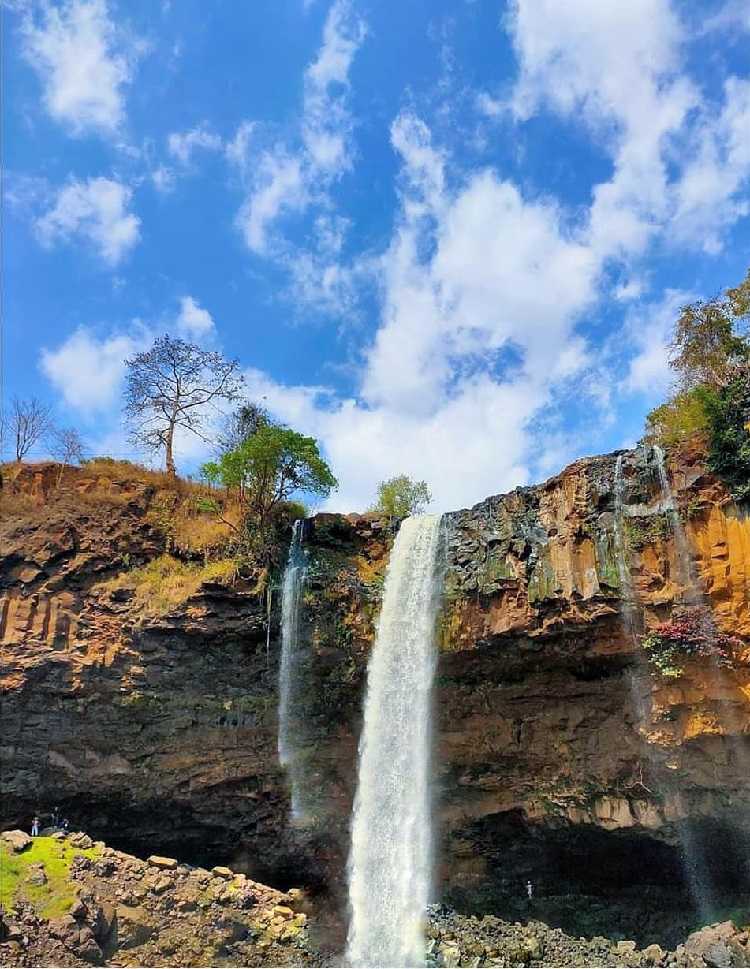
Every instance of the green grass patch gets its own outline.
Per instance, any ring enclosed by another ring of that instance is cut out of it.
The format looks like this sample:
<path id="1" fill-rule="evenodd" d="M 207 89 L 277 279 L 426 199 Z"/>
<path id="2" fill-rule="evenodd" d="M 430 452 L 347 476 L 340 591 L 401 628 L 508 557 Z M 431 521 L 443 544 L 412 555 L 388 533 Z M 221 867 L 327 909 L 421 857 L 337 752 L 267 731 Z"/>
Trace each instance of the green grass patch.
<path id="1" fill-rule="evenodd" d="M 7 911 L 15 902 L 24 900 L 33 906 L 38 916 L 47 919 L 59 917 L 69 910 L 75 900 L 75 887 L 70 878 L 70 864 L 77 854 L 93 859 L 98 858 L 100 851 L 95 847 L 87 849 L 75 848 L 66 841 L 48 837 L 36 837 L 29 848 L 19 854 L 14 853 L 8 846 L 0 842 L 0 903 Z M 43 864 L 48 883 L 42 885 L 31 885 L 26 880 L 30 865 Z"/>

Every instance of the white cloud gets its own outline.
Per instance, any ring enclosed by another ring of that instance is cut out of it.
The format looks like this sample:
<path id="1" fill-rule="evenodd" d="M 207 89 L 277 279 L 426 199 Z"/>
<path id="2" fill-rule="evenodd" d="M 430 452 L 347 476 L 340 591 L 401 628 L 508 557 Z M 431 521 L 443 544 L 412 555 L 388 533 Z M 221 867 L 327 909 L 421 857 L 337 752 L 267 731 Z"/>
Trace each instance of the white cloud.
<path id="1" fill-rule="evenodd" d="M 275 223 L 285 215 L 304 213 L 313 203 L 323 210 L 330 207 L 329 189 L 333 182 L 350 169 L 353 159 L 352 120 L 348 105 L 349 74 L 354 57 L 365 36 L 364 24 L 353 14 L 349 0 L 333 0 L 326 19 L 321 46 L 316 57 L 305 72 L 303 104 L 297 144 L 278 144 L 260 154 L 248 196 L 238 214 L 238 224 L 248 247 L 256 253 L 275 256 L 291 268 L 297 256 L 282 237 L 274 238 L 271 233 Z M 237 136 L 226 148 L 227 157 L 236 164 L 245 165 L 250 138 L 254 129 L 247 121 L 238 128 Z"/>
<path id="2" fill-rule="evenodd" d="M 257 186 L 238 213 L 238 222 L 248 248 L 258 253 L 266 253 L 268 244 L 267 229 L 282 213 L 302 210 L 307 198 L 307 190 L 300 160 L 294 156 L 286 156 L 279 151 L 265 153 L 259 161 Z"/>
<path id="3" fill-rule="evenodd" d="M 186 165 L 190 163 L 193 154 L 196 150 L 219 151 L 224 147 L 221 137 L 210 129 L 208 123 L 204 122 L 187 131 L 170 133 L 167 140 L 168 149 L 171 155 L 177 159 L 181 164 Z"/>
<path id="4" fill-rule="evenodd" d="M 191 296 L 186 296 L 181 298 L 180 312 L 177 318 L 177 329 L 181 336 L 191 339 L 204 339 L 212 335 L 215 330 L 214 320 L 209 312 L 204 308 Z"/>
<path id="5" fill-rule="evenodd" d="M 248 163 L 251 143 L 253 134 L 256 128 L 256 123 L 245 120 L 238 125 L 234 138 L 226 142 L 224 148 L 226 157 L 228 161 L 242 171 L 244 170 Z"/>
<path id="6" fill-rule="evenodd" d="M 140 45 L 117 28 L 110 16 L 105 0 L 69 0 L 58 5 L 43 2 L 41 22 L 35 20 L 31 12 L 27 12 L 22 25 L 23 55 L 40 77 L 43 85 L 45 107 L 52 118 L 69 126 L 72 133 L 77 135 L 92 129 L 112 133 L 121 125 L 125 117 L 124 89 L 131 81 Z"/>
<path id="7" fill-rule="evenodd" d="M 475 173 L 454 191 L 446 188 L 446 154 L 433 146 L 428 127 L 408 112 L 393 122 L 392 141 L 401 162 L 401 210 L 393 238 L 378 267 L 383 289 L 383 311 L 379 329 L 365 356 L 355 399 L 341 399 L 323 388 L 285 387 L 256 372 L 248 375 L 249 387 L 281 418 L 320 438 L 342 485 L 328 506 L 347 510 L 364 508 L 372 499 L 376 481 L 400 471 L 430 481 L 438 509 L 451 508 L 519 484 L 529 477 L 529 461 L 541 462 L 545 453 L 529 429 L 530 421 L 559 393 L 586 394 L 578 379 L 589 365 L 588 347 L 574 332 L 575 318 L 594 298 L 599 263 L 586 246 L 565 232 L 561 215 L 552 204 L 524 199 L 517 188 L 489 170 Z"/>
<path id="8" fill-rule="evenodd" d="M 699 130 L 696 149 L 691 160 L 686 164 L 676 188 L 676 209 L 673 219 L 673 230 L 679 240 L 688 242 L 700 240 L 706 252 L 714 253 L 722 249 L 722 232 L 750 211 L 746 189 L 750 178 L 750 81 L 731 77 L 726 80 L 724 91 L 724 103 L 718 114 L 706 111 Z"/>
<path id="9" fill-rule="evenodd" d="M 74 236 L 79 236 L 91 243 L 105 262 L 112 266 L 117 265 L 138 242 L 140 234 L 140 219 L 128 210 L 132 197 L 132 190 L 124 184 L 108 178 L 99 177 L 82 181 L 72 180 L 58 192 L 54 205 L 49 211 L 36 221 L 36 228 L 42 242 L 49 246 L 59 239 L 68 240 Z"/>
<path id="10" fill-rule="evenodd" d="M 157 191 L 163 193 L 169 192 L 174 188 L 175 180 L 174 172 L 166 166 L 160 165 L 151 171 L 150 177 L 153 184 Z"/>
<path id="11" fill-rule="evenodd" d="M 627 3 L 602 3 L 597 0 L 572 0 L 564 5 L 551 0 L 516 0 L 508 23 L 519 60 L 520 73 L 511 104 L 518 118 L 527 118 L 544 104 L 567 118 L 582 117 L 614 161 L 613 178 L 595 187 L 589 218 L 590 244 L 602 255 L 623 258 L 642 253 L 657 234 L 668 230 L 672 242 L 717 253 L 725 230 L 748 212 L 747 200 L 741 195 L 750 174 L 750 83 L 731 76 L 726 82 L 723 105 L 712 103 L 688 77 L 683 57 L 689 34 L 669 0 L 633 0 Z"/>
<path id="12" fill-rule="evenodd" d="M 85 327 L 80 327 L 57 348 L 53 350 L 45 348 L 41 350 L 41 369 L 69 407 L 73 408 L 88 419 L 100 412 L 109 410 L 118 405 L 125 369 L 124 360 L 143 347 L 143 336 L 118 334 L 101 339 Z"/>
<path id="13" fill-rule="evenodd" d="M 650 241 L 656 225 L 668 216 L 667 167 L 664 155 L 670 138 L 679 132 L 699 98 L 691 82 L 680 74 L 680 51 L 686 35 L 668 0 L 633 0 L 627 3 L 602 3 L 598 0 L 572 0 L 564 5 L 551 0 L 516 0 L 509 24 L 521 68 L 512 103 L 517 117 L 525 119 L 544 103 L 562 115 L 583 118 L 612 154 L 615 171 L 610 181 L 596 186 L 590 216 L 591 245 L 604 256 L 640 253 Z"/>

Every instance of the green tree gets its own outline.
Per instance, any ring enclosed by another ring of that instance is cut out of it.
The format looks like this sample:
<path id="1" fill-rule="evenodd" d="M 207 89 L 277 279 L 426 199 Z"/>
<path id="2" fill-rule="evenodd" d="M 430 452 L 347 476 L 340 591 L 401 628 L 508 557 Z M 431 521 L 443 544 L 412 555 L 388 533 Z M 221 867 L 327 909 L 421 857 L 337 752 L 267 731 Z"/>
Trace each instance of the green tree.
<path id="1" fill-rule="evenodd" d="M 727 484 L 736 500 L 750 501 L 750 369 L 736 375 L 734 379 L 716 393 L 707 396 L 706 403 L 709 431 L 708 467 Z"/>
<path id="2" fill-rule="evenodd" d="M 393 519 L 401 519 L 410 515 L 422 513 L 432 500 L 432 496 L 425 481 L 414 481 L 406 475 L 400 475 L 381 482 L 378 486 L 377 500 L 373 510 L 381 513 Z"/>
<path id="3" fill-rule="evenodd" d="M 219 484 L 235 493 L 243 510 L 245 537 L 249 544 L 267 563 L 271 556 L 274 519 L 276 511 L 296 493 L 325 497 L 336 488 L 338 483 L 330 468 L 321 455 L 316 441 L 289 428 L 271 423 L 261 425 L 237 447 L 222 454 L 217 461 L 204 464 L 202 470 L 204 477 L 213 484 Z"/>
<path id="4" fill-rule="evenodd" d="M 676 323 L 670 350 L 670 365 L 677 373 L 682 389 L 688 389 L 703 384 L 713 387 L 724 387 L 732 378 L 736 368 L 750 359 L 750 343 L 746 334 L 741 332 L 742 323 L 746 318 L 750 301 L 750 275 L 738 288 L 728 291 L 724 298 L 719 297 L 706 301 L 700 300 L 684 306 Z"/>

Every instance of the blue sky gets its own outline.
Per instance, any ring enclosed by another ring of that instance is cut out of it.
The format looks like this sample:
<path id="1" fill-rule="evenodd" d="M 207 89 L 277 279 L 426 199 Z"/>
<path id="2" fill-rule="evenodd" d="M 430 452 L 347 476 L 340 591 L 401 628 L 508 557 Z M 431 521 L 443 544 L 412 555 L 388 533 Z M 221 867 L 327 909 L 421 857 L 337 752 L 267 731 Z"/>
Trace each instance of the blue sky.
<path id="1" fill-rule="evenodd" d="M 644 0 L 410 0 L 409 4 L 368 0 L 165 0 L 72 0 L 56 3 L 5 1 L 5 396 L 36 394 L 53 403 L 58 423 L 80 427 L 90 451 L 137 458 L 119 419 L 123 360 L 167 330 L 240 359 L 251 397 L 262 399 L 279 418 L 319 439 L 342 485 L 328 506 L 345 511 L 366 508 L 380 479 L 401 472 L 429 481 L 439 509 L 458 507 L 549 475 L 576 457 L 633 443 L 640 434 L 644 415 L 669 389 L 665 344 L 680 304 L 740 281 L 750 264 L 750 8 L 745 2 Z M 207 456 L 201 441 L 182 437 L 177 454 L 187 473 Z"/>

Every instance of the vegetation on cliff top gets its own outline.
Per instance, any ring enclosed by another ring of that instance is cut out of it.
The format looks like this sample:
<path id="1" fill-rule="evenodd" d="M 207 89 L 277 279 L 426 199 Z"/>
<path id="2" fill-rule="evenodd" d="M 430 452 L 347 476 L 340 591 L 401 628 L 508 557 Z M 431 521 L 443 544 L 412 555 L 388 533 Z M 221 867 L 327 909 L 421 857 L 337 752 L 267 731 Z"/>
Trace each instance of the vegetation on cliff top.
<path id="1" fill-rule="evenodd" d="M 696 442 L 706 451 L 708 467 L 724 481 L 738 500 L 750 499 L 750 336 L 747 329 L 750 316 L 750 270 L 741 284 L 710 300 L 701 300 L 685 306 L 676 322 L 670 350 L 670 365 L 677 375 L 676 393 L 648 415 L 647 440 L 677 449 Z"/>

